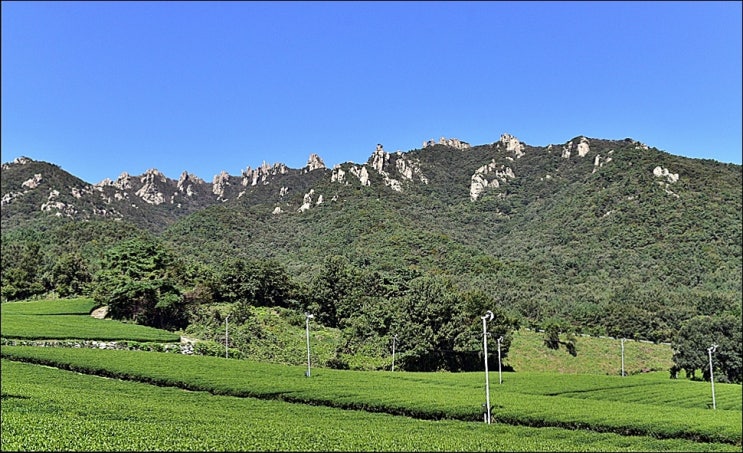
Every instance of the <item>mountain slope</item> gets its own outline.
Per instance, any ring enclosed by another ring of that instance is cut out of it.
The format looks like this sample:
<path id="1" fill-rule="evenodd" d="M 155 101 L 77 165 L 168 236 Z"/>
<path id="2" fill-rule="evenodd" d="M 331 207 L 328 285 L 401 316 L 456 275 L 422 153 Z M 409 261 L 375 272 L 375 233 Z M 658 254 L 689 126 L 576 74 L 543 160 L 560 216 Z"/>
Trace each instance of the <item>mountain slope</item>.
<path id="1" fill-rule="evenodd" d="M 706 304 L 739 313 L 741 301 L 742 187 L 741 166 L 675 156 L 630 139 L 608 140 L 578 136 L 565 143 L 534 148 L 505 133 L 495 143 L 473 146 L 445 139 L 408 152 L 387 153 L 380 144 L 364 164 L 348 162 L 329 170 L 316 155 L 301 169 L 290 169 L 280 164 L 245 170 L 241 176 L 217 175 L 211 184 L 185 173 L 175 182 L 152 170 L 138 177 L 123 175 L 117 181 L 88 185 L 53 165 L 29 160 L 3 165 L 3 246 L 32 231 L 46 238 L 46 254 L 54 250 L 52 237 L 64 238 L 79 220 L 114 221 L 145 234 L 157 235 L 177 253 L 214 267 L 231 257 L 277 260 L 299 281 L 310 281 L 328 256 L 343 255 L 355 266 L 400 280 L 428 274 L 447 275 L 462 289 L 477 289 L 492 294 L 497 303 L 536 325 L 552 318 L 567 319 L 577 327 L 592 326 L 600 333 L 618 334 L 634 330 L 658 332 L 656 339 L 668 339 L 676 325 Z"/>

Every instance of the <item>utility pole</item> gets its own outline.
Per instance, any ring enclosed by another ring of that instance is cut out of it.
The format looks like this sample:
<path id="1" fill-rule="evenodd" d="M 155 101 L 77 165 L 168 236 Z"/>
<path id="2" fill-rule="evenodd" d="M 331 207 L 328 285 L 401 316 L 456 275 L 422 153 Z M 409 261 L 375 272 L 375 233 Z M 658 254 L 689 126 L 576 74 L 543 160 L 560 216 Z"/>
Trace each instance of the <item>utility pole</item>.
<path id="1" fill-rule="evenodd" d="M 490 400 L 489 385 L 488 361 L 487 344 L 487 321 L 493 319 L 494 315 L 492 311 L 488 310 L 485 315 L 481 317 L 483 324 L 483 335 L 484 357 L 485 376 L 486 388 L 486 412 L 485 419 L 488 424 L 491 424 Z"/>
<path id="2" fill-rule="evenodd" d="M 309 325 L 309 320 L 313 318 L 315 316 L 311 315 L 313 314 L 305 313 L 306 317 L 306 331 L 307 353 L 307 368 L 306 377 L 310 377 L 311 373 L 310 364 L 310 348 Z"/>
<path id="3" fill-rule="evenodd" d="M 393 338 L 392 357 L 392 370 L 390 371 L 394 372 L 395 360 L 395 348 L 397 336 L 397 334 L 395 334 Z"/>
<path id="4" fill-rule="evenodd" d="M 716 350 L 718 346 L 717 344 L 712 344 L 712 346 L 706 350 L 708 350 L 709 357 L 710 375 L 712 394 L 713 409 L 716 409 L 716 403 L 715 396 L 714 383 L 713 370 L 712 355 Z"/>
<path id="5" fill-rule="evenodd" d="M 228 358 L 228 320 L 230 315 L 227 315 L 226 319 L 225 317 L 225 357 Z"/>

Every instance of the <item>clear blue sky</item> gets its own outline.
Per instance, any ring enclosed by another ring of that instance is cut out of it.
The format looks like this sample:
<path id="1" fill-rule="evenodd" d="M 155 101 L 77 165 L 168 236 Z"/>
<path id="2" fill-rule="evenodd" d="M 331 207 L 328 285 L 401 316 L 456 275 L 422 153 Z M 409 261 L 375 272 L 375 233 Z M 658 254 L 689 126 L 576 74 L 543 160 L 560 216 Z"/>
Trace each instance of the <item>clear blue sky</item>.
<path id="1" fill-rule="evenodd" d="M 185 170 L 209 181 L 222 170 L 238 176 L 244 168 L 279 162 L 301 169 L 312 152 L 320 155 L 328 166 L 349 161 L 364 163 L 380 142 L 388 152 L 420 148 L 424 140 L 455 137 L 475 145 L 493 143 L 506 131 L 533 146 L 563 143 L 577 136 L 613 139 L 630 137 L 673 154 L 741 164 L 742 2 L 135 2 L 2 2 L 2 162 L 21 156 L 51 162 L 92 184 L 126 171 L 136 176 L 153 167 L 175 179 Z"/>

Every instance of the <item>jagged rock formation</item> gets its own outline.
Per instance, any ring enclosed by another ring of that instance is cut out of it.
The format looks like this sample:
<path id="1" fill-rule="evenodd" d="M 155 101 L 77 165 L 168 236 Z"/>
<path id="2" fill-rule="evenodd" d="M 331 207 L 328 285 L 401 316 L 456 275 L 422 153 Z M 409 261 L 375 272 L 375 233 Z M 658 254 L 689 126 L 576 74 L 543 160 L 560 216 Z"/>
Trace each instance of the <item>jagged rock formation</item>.
<path id="1" fill-rule="evenodd" d="M 425 184 L 428 184 L 428 178 L 423 174 L 418 161 L 414 161 L 408 158 L 404 153 L 397 151 L 394 155 L 394 170 L 405 180 L 412 181 L 416 179 Z M 389 174 L 385 171 L 389 169 L 390 159 L 391 155 L 385 152 L 380 144 L 374 156 L 373 167 L 379 173 L 389 178 Z"/>
<path id="2" fill-rule="evenodd" d="M 519 176 L 521 182 L 554 180 L 556 189 L 564 181 L 582 172 L 596 173 L 630 149 L 650 149 L 634 139 L 615 140 L 589 139 L 580 135 L 566 143 L 541 147 L 528 146 L 510 133 L 502 133 L 498 141 L 472 148 L 468 143 L 452 138 L 426 142 L 425 147 L 445 145 L 437 149 L 388 152 L 378 143 L 365 164 L 347 162 L 328 169 L 318 154 L 309 154 L 307 165 L 299 169 L 291 169 L 282 163 L 269 164 L 265 162 L 255 170 L 249 167 L 236 177 L 222 170 L 209 183 L 183 170 L 177 180 L 170 179 L 156 169 L 151 169 L 136 177 L 124 171 L 113 181 L 108 178 L 92 186 L 81 181 L 59 184 L 58 166 L 36 162 L 23 156 L 3 165 L 3 176 L 11 169 L 18 175 L 13 184 L 4 184 L 0 202 L 4 212 L 12 212 L 7 207 L 23 199 L 17 206 L 28 206 L 31 199 L 36 210 L 56 216 L 80 218 L 99 216 L 136 219 L 165 226 L 179 217 L 212 205 L 240 199 L 251 205 L 269 204 L 273 214 L 303 212 L 322 204 L 324 199 L 332 199 L 330 194 L 321 194 L 321 181 L 349 185 L 390 189 L 397 192 L 444 193 L 450 199 L 479 200 L 486 191 L 500 187 Z M 653 172 L 658 184 L 669 194 L 677 196 L 670 188 L 678 179 L 678 175 L 659 165 Z M 563 165 L 556 163 L 555 159 L 540 161 L 540 153 L 554 153 L 561 153 Z M 507 191 L 498 191 L 498 196 L 508 197 Z M 433 184 L 432 189 L 422 189 L 421 185 Z M 456 151 L 470 148 L 470 152 L 460 153 Z M 582 164 L 578 157 L 588 157 Z M 527 154 L 529 159 L 518 160 Z M 542 167 L 532 171 L 534 165 Z"/>
<path id="3" fill-rule="evenodd" d="M 312 153 L 314 154 L 310 154 L 307 165 L 305 168 L 305 172 L 309 172 L 318 169 L 322 169 L 327 168 L 319 155 Z"/>
<path id="4" fill-rule="evenodd" d="M 515 175 L 510 167 L 497 164 L 494 158 L 491 162 L 477 169 L 471 177 L 470 190 L 470 199 L 475 202 L 487 187 L 499 187 L 501 183 L 505 183 L 509 179 L 514 179 Z"/>
<path id="5" fill-rule="evenodd" d="M 118 189 L 123 190 L 129 190 L 132 188 L 131 181 L 131 176 L 126 172 L 122 172 L 115 182 L 108 178 L 107 178 L 93 186 L 99 187 L 112 186 Z"/>
<path id="6" fill-rule="evenodd" d="M 656 166 L 653 171 L 653 175 L 657 178 L 662 178 L 663 180 L 656 182 L 663 188 L 666 193 L 679 199 L 679 195 L 670 190 L 670 185 L 676 183 L 679 179 L 679 174 L 675 173 L 671 173 L 667 168 Z"/>
<path id="7" fill-rule="evenodd" d="M 218 174 L 214 176 L 212 183 L 212 192 L 220 198 L 224 197 L 226 186 L 230 185 L 229 180 L 229 174 L 225 171 L 223 171 Z"/>
<path id="8" fill-rule="evenodd" d="M 12 165 L 24 165 L 34 161 L 33 160 L 29 158 L 24 156 L 22 156 L 15 158 L 12 162 L 4 163 L 0 166 L 1 170 L 5 170 L 10 169 Z"/>
<path id="9" fill-rule="evenodd" d="M 159 189 L 157 183 L 166 183 L 167 179 L 164 174 L 163 174 L 156 169 L 148 169 L 140 178 L 142 186 L 134 193 L 148 203 L 158 205 L 165 202 L 165 196 Z"/>
<path id="10" fill-rule="evenodd" d="M 271 176 L 282 175 L 288 173 L 289 169 L 285 164 L 278 162 L 271 166 L 270 166 L 264 161 L 260 167 L 253 169 L 249 166 L 242 173 L 243 178 L 242 183 L 243 186 L 256 186 L 259 182 L 263 184 L 268 184 L 268 181 Z"/>
<path id="11" fill-rule="evenodd" d="M 599 154 L 596 155 L 594 159 L 594 167 L 592 171 L 592 173 L 594 173 L 605 164 L 611 161 L 612 159 L 611 155 L 614 153 L 614 150 L 609 150 L 608 152 L 608 156 L 604 158 Z"/>
<path id="12" fill-rule="evenodd" d="M 456 138 L 452 138 L 448 139 L 442 136 L 437 144 L 434 139 L 428 140 L 423 142 L 422 148 L 426 148 L 438 144 L 447 146 L 462 150 L 471 148 L 471 145 L 468 143 L 460 140 Z"/>
<path id="13" fill-rule="evenodd" d="M 37 187 L 42 180 L 42 175 L 40 174 L 35 174 L 33 177 L 27 180 L 22 183 L 22 187 L 28 188 L 29 189 L 33 189 Z"/>
<path id="14" fill-rule="evenodd" d="M 515 137 L 507 133 L 503 133 L 500 138 L 499 143 L 505 146 L 507 152 L 513 152 L 517 159 L 524 155 L 525 145 L 522 143 Z"/>
<path id="15" fill-rule="evenodd" d="M 313 203 L 313 198 L 315 194 L 314 189 L 310 189 L 310 191 L 304 195 L 303 199 L 303 203 L 297 210 L 297 212 L 304 212 L 312 207 Z M 314 203 L 315 206 L 320 206 L 323 202 L 323 195 L 319 194 L 316 201 Z"/>
<path id="16" fill-rule="evenodd" d="M 184 171 L 179 178 L 176 187 L 177 187 L 177 191 L 185 194 L 190 197 L 197 193 L 195 187 L 196 184 L 202 185 L 206 182 L 192 174 L 190 174 L 186 171 Z"/>
<path id="17" fill-rule="evenodd" d="M 59 217 L 65 216 L 71 218 L 75 216 L 78 212 L 74 205 L 65 203 L 61 201 L 57 201 L 57 197 L 61 194 L 58 190 L 52 190 L 49 194 L 47 202 L 41 205 L 41 211 L 50 212 L 48 211 L 56 210 L 55 215 Z"/>
<path id="18" fill-rule="evenodd" d="M 346 173 L 342 168 L 340 164 L 338 164 L 333 167 L 331 175 L 331 182 L 335 182 L 343 184 L 346 183 L 345 176 Z"/>
<path id="19" fill-rule="evenodd" d="M 418 161 L 413 160 L 403 153 L 398 151 L 393 154 L 386 152 L 381 144 L 377 144 L 376 148 L 368 162 L 371 169 L 381 176 L 384 185 L 389 187 L 396 191 L 400 192 L 404 189 L 401 180 L 406 181 L 413 181 L 417 180 L 428 185 L 428 178 L 423 174 Z M 369 186 L 371 183 L 366 165 L 359 166 L 355 165 L 347 169 L 350 173 L 358 178 L 362 186 Z M 336 165 L 331 174 L 331 182 L 336 182 L 344 184 L 348 184 L 346 177 L 346 172 L 340 165 Z M 392 175 L 399 175 L 399 179 Z"/>
<path id="20" fill-rule="evenodd" d="M 363 165 L 360 167 L 354 165 L 354 166 L 350 168 L 349 172 L 358 178 L 362 186 L 369 186 L 370 184 L 368 171 L 365 165 Z"/>
<path id="21" fill-rule="evenodd" d="M 562 149 L 562 158 L 569 158 L 573 150 L 577 151 L 579 157 L 583 157 L 587 155 L 590 150 L 589 141 L 586 137 L 580 137 L 580 142 L 576 145 L 574 145 L 573 141 L 568 142 Z"/>

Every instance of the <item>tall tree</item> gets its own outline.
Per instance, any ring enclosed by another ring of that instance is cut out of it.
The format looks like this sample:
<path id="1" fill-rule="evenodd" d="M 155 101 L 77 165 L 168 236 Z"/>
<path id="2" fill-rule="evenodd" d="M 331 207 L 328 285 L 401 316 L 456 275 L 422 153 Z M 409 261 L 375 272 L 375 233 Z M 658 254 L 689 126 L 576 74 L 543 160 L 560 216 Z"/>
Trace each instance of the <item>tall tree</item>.
<path id="1" fill-rule="evenodd" d="M 40 244 L 35 238 L 16 242 L 2 241 L 2 271 L 0 275 L 1 287 L 1 295 L 3 300 L 19 300 L 42 294 L 46 291 L 42 280 L 43 258 Z"/>
<path id="2" fill-rule="evenodd" d="M 138 323 L 160 328 L 173 329 L 185 327 L 188 321 L 187 310 L 177 282 L 179 265 L 170 252 L 161 244 L 153 240 L 131 239 L 122 242 L 107 251 L 104 257 L 102 268 L 94 277 L 94 300 L 101 305 L 108 305 L 111 317 L 118 319 L 131 319 Z"/>
<path id="3" fill-rule="evenodd" d="M 452 283 L 449 279 L 439 276 L 419 277 L 412 281 L 406 294 L 399 299 L 401 306 L 396 322 L 400 349 L 401 368 L 420 371 L 449 370 L 457 367 L 454 363 L 456 359 L 455 340 L 463 323 L 461 306 Z"/>
<path id="4" fill-rule="evenodd" d="M 740 319 L 731 315 L 713 316 L 702 315 L 692 318 L 683 324 L 672 344 L 674 350 L 673 359 L 676 369 L 685 371 L 687 377 L 694 377 L 696 370 L 702 370 L 703 378 L 709 381 L 710 375 L 708 348 L 716 343 L 717 348 L 713 356 L 713 363 L 715 379 L 724 382 L 742 383 L 743 379 L 743 348 Z"/>
<path id="5" fill-rule="evenodd" d="M 273 260 L 246 260 L 239 258 L 229 260 L 221 266 L 220 276 L 219 294 L 223 300 L 231 302 L 243 302 L 256 306 L 288 306 L 293 290 L 292 282 L 284 266 Z"/>
<path id="6" fill-rule="evenodd" d="M 88 291 L 92 278 L 85 260 L 78 253 L 65 253 L 58 258 L 52 267 L 50 275 L 50 282 L 55 290 L 61 297 L 65 297 L 84 294 Z"/>

